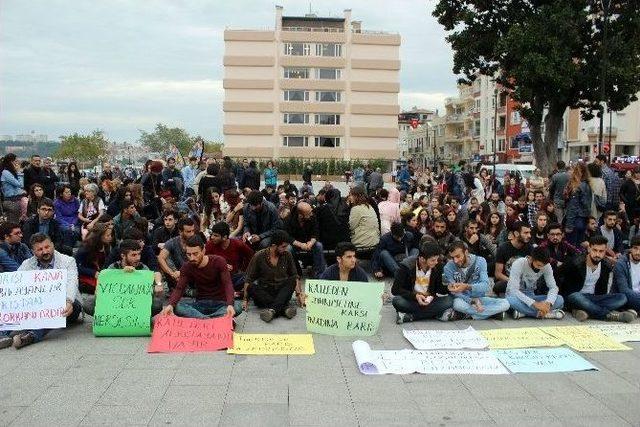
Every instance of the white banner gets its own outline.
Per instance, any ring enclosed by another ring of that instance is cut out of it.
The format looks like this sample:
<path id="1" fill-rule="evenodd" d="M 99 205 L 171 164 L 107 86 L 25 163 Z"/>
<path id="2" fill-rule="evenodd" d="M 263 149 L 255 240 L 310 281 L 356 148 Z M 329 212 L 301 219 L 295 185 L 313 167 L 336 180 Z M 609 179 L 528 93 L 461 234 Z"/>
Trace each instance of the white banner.
<path id="1" fill-rule="evenodd" d="M 403 334 L 408 341 L 418 350 L 472 349 L 486 349 L 489 345 L 487 339 L 478 333 L 473 327 L 469 326 L 467 329 L 461 330 L 407 330 L 403 329 Z"/>
<path id="2" fill-rule="evenodd" d="M 0 330 L 56 329 L 66 327 L 66 319 L 63 315 L 66 305 L 66 292 L 67 270 L 35 270 L 6 273 L 0 273 Z"/>

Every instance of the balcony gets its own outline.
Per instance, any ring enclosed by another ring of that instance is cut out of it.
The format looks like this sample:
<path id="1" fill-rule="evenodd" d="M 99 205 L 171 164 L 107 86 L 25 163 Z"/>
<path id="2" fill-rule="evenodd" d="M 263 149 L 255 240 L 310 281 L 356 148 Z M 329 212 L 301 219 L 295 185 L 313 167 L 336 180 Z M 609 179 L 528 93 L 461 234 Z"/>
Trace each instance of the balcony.
<path id="1" fill-rule="evenodd" d="M 295 26 L 293 27 L 290 26 L 286 27 L 282 27 L 282 31 L 303 32 L 322 32 L 343 33 L 344 29 L 340 27 L 301 27 Z"/>
<path id="2" fill-rule="evenodd" d="M 499 105 L 497 109 L 497 112 L 499 115 L 507 113 L 506 112 L 506 104 L 502 105 Z"/>
<path id="3" fill-rule="evenodd" d="M 613 137 L 613 135 L 617 135 L 617 127 L 604 127 L 603 130 L 603 134 L 607 137 L 610 133 Z M 589 127 L 587 130 L 588 135 L 591 136 L 596 135 L 594 136 L 599 136 L 599 127 L 595 126 L 593 127 Z"/>

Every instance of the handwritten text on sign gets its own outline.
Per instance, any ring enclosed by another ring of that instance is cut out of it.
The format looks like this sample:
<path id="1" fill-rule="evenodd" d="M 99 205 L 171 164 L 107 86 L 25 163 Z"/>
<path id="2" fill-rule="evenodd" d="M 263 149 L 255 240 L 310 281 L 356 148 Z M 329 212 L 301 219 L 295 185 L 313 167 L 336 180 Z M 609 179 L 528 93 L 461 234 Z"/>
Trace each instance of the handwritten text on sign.
<path id="1" fill-rule="evenodd" d="M 66 320 L 63 314 L 66 307 L 66 290 L 67 274 L 66 270 L 36 270 L 32 271 L 22 271 L 7 273 L 0 273 L 0 330 L 51 329 L 66 327 Z"/>
<path id="2" fill-rule="evenodd" d="M 595 366 L 568 348 L 536 348 L 522 349 L 494 350 L 493 352 L 504 365 L 513 373 L 540 373 L 565 372 L 591 370 L 598 370 Z"/>
<path id="3" fill-rule="evenodd" d="M 382 302 L 383 283 L 371 283 L 349 282 L 318 280 L 307 280 L 306 285 L 307 301 L 306 299 L 307 311 L 306 323 L 308 331 L 330 335 L 349 336 L 369 336 L 375 334 L 379 325 Z"/>
<path id="4" fill-rule="evenodd" d="M 310 355 L 315 353 L 312 335 L 308 334 L 234 334 L 233 339 L 234 346 L 226 352 L 233 354 L 272 355 Z"/>
<path id="5" fill-rule="evenodd" d="M 128 272 L 118 269 L 107 269 L 101 271 L 98 280 L 98 285 L 96 291 L 96 303 L 93 328 L 94 336 L 150 336 L 151 310 L 153 286 L 153 272 L 146 270 L 139 270 Z"/>
<path id="6" fill-rule="evenodd" d="M 192 319 L 173 316 L 160 316 L 155 320 L 153 334 L 148 349 L 148 353 L 161 352 L 187 352 L 214 351 L 228 348 L 233 345 L 232 319 L 227 316 L 210 319 Z"/>

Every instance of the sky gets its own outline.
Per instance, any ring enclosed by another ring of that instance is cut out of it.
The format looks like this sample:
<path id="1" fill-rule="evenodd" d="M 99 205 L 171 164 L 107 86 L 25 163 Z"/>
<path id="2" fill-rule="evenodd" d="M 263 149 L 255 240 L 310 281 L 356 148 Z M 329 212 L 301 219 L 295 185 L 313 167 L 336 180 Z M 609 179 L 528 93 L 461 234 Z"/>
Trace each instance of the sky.
<path id="1" fill-rule="evenodd" d="M 430 14 L 436 1 L 334 0 L 290 1 L 237 0 L 231 1 L 195 0 L 0 0 L 0 136 L 26 133 L 47 134 L 50 140 L 73 132 L 86 133 L 101 128 L 112 141 L 136 142 L 140 129 L 150 131 L 158 122 L 183 128 L 208 140 L 222 141 L 222 104 L 224 93 L 222 86 L 224 45 L 223 34 L 225 28 L 273 29 L 275 21 L 275 4 L 284 6 L 284 15 L 299 16 L 312 11 L 319 16 L 343 17 L 343 9 L 352 8 L 352 19 L 362 21 L 364 29 L 398 32 L 402 36 L 399 102 L 403 110 L 415 106 L 443 110 L 445 97 L 456 94 L 456 79 L 452 72 L 452 53 L 442 28 Z"/>

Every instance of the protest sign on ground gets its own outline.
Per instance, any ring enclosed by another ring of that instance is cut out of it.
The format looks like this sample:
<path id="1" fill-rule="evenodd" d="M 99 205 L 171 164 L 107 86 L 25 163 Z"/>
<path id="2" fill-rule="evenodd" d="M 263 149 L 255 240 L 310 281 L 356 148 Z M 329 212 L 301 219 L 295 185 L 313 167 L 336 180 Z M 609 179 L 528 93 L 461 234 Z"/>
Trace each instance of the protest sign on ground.
<path id="1" fill-rule="evenodd" d="M 314 345 L 312 335 L 308 334 L 240 334 L 236 333 L 233 337 L 233 347 L 226 351 L 231 354 L 264 355 L 310 355 L 315 353 Z"/>
<path id="2" fill-rule="evenodd" d="M 148 353 L 161 352 L 190 352 L 213 351 L 229 348 L 233 345 L 232 317 L 226 316 L 209 319 L 193 319 L 174 316 L 158 316 L 154 323 L 154 329 L 148 349 Z"/>
<path id="3" fill-rule="evenodd" d="M 403 334 L 416 349 L 421 350 L 468 349 L 484 349 L 488 347 L 488 341 L 473 328 L 470 325 L 467 329 L 461 330 L 403 330 Z"/>
<path id="4" fill-rule="evenodd" d="M 614 340 L 601 332 L 586 326 L 560 326 L 558 327 L 542 327 L 541 330 L 561 340 L 567 345 L 575 350 L 583 352 L 606 351 L 615 351 L 630 350 L 632 349 Z"/>
<path id="5" fill-rule="evenodd" d="M 582 357 L 566 347 L 558 348 L 541 348 L 498 350 L 493 350 L 493 352 L 502 363 L 513 373 L 541 373 L 564 372 L 592 370 L 599 370 L 596 367 Z"/>

